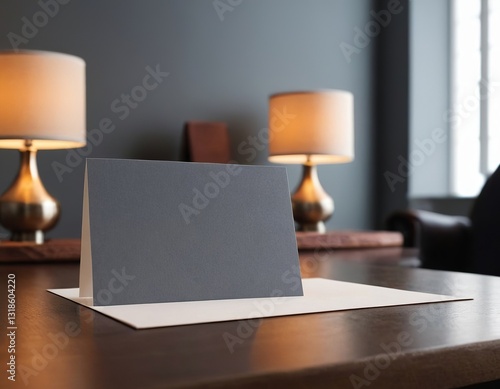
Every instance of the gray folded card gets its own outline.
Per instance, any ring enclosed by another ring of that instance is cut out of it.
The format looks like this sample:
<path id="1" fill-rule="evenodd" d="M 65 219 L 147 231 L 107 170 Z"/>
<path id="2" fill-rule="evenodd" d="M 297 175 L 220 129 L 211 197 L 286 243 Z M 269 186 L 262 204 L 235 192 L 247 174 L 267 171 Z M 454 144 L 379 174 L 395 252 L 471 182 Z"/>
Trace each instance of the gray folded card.
<path id="1" fill-rule="evenodd" d="M 299 296 L 303 294 L 286 172 L 285 168 L 155 161 L 88 159 L 86 165 L 82 230 L 82 251 L 80 277 L 80 297 L 92 297 L 95 306 L 286 296 Z"/>

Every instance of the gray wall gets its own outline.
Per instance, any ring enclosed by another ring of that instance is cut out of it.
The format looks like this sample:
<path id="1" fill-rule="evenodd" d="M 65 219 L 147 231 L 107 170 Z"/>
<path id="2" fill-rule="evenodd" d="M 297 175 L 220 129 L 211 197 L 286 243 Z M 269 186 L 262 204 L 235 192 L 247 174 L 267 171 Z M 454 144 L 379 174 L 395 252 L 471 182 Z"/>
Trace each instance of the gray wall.
<path id="1" fill-rule="evenodd" d="M 373 118 L 371 102 L 373 87 L 372 67 L 374 60 L 372 43 L 353 55 L 349 64 L 339 46 L 343 42 L 353 44 L 355 26 L 363 27 L 370 18 L 371 2 L 346 0 L 246 0 L 223 15 L 224 20 L 220 19 L 210 0 L 123 1 L 72 0 L 61 6 L 58 12 L 28 43 L 21 43 L 19 49 L 37 49 L 70 53 L 84 58 L 87 63 L 87 130 L 95 129 L 102 118 L 110 118 L 116 126 L 115 131 L 105 136 L 101 144 L 92 150 L 90 157 L 158 159 L 176 160 L 179 156 L 183 123 L 189 119 L 226 121 L 229 125 L 234 151 L 238 144 L 267 125 L 267 96 L 273 92 L 299 89 L 322 88 L 346 89 L 355 93 L 356 159 L 354 163 L 319 167 L 319 174 L 324 187 L 335 198 L 337 211 L 327 228 L 371 228 L 373 205 L 371 167 L 373 163 L 372 136 Z M 63 209 L 62 220 L 49 236 L 56 237 L 79 237 L 80 231 L 84 163 L 80 164 L 60 182 L 51 167 L 53 161 L 65 162 L 68 151 L 42 151 L 39 155 L 40 172 L 49 192 L 61 201 Z M 146 73 L 145 66 L 157 66 L 171 74 L 123 120 L 111 109 L 112 102 L 141 82 Z M 21 34 L 23 16 L 31 20 L 40 7 L 36 2 L 9 0 L 0 5 L 0 49 L 10 48 L 8 33 Z M 0 192 L 7 188 L 17 169 L 17 152 L 0 150 Z M 299 180 L 300 168 L 295 165 L 288 168 L 290 184 L 293 188 Z M 266 164 L 267 150 L 263 150 L 252 163 Z M 244 163 L 247 156 L 239 156 L 235 153 L 235 158 Z"/>

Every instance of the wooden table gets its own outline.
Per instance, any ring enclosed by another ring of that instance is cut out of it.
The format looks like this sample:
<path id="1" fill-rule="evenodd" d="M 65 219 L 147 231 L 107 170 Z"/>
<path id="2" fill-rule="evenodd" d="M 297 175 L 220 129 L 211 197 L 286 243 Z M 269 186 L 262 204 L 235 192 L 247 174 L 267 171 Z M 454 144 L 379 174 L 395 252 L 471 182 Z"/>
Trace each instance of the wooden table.
<path id="1" fill-rule="evenodd" d="M 59 261 L 79 261 L 80 257 L 80 239 L 56 239 L 47 241 L 43 244 L 37 244 L 25 242 L 0 241 L 0 264 L 7 262 L 14 263 L 30 263 Z"/>
<path id="2" fill-rule="evenodd" d="M 318 276 L 347 281 L 419 291 L 470 296 L 476 300 L 446 303 L 367 309 L 264 319 L 256 328 L 244 321 L 143 330 L 135 330 L 83 307 L 46 292 L 46 288 L 74 287 L 78 285 L 78 264 L 69 263 L 0 265 L 0 288 L 6 301 L 7 274 L 16 274 L 17 312 L 17 382 L 13 386 L 6 378 L 6 303 L 1 303 L 2 346 L 0 353 L 2 388 L 23 387 L 23 374 L 29 388 L 74 389 L 144 388 L 153 389 L 181 386 L 217 388 L 222 387 L 247 388 L 259 387 L 282 388 L 434 388 L 457 387 L 500 378 L 500 278 L 364 263 L 336 258 L 333 253 L 310 253 L 301 256 L 302 273 L 305 277 Z M 224 333 L 240 337 L 231 353 L 224 340 Z"/>

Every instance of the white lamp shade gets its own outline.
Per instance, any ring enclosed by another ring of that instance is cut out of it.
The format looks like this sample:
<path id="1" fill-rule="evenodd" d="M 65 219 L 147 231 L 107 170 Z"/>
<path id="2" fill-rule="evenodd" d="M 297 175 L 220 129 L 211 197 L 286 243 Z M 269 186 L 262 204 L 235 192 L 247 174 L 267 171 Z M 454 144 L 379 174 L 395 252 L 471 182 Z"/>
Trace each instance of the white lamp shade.
<path id="1" fill-rule="evenodd" d="M 343 163 L 352 161 L 354 157 L 354 110 L 353 95 L 349 92 L 337 90 L 325 90 L 321 91 L 294 92 L 275 94 L 270 97 L 269 116 L 269 161 L 283 163 L 298 163 L 302 164 L 308 161 L 315 164 L 322 163 Z"/>
<path id="2" fill-rule="evenodd" d="M 80 147 L 86 144 L 85 62 L 81 58 L 64 54 L 40 51 L 2 51 L 0 55 L 0 148 L 22 149 L 26 140 L 32 140 L 32 145 L 37 149 L 55 149 Z"/>

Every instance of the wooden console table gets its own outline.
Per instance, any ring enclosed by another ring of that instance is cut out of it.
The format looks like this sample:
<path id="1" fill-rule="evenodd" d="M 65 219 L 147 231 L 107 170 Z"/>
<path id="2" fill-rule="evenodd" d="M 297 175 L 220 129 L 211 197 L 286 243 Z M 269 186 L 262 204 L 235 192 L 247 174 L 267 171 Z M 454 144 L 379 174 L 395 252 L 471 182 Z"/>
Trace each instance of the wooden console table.
<path id="1" fill-rule="evenodd" d="M 403 237 L 400 232 L 388 231 L 327 231 L 326 233 L 308 232 L 296 232 L 298 250 L 305 249 L 331 248 L 338 249 L 359 249 L 385 247 L 401 247 L 403 244 Z"/>
<path id="2" fill-rule="evenodd" d="M 79 261 L 80 257 L 80 239 L 52 239 L 40 245 L 20 242 L 0 241 L 0 263 L 5 262 L 28 262 L 67 261 Z"/>
<path id="3" fill-rule="evenodd" d="M 379 231 L 330 231 L 325 234 L 310 232 L 296 232 L 298 250 L 334 249 L 343 258 L 353 258 L 360 259 L 408 257 L 410 251 L 402 249 L 403 237 L 399 232 Z M 80 261 L 80 239 L 52 239 L 41 245 L 4 241 L 0 241 L 0 262 L 32 262 L 30 263 L 53 261 Z"/>

